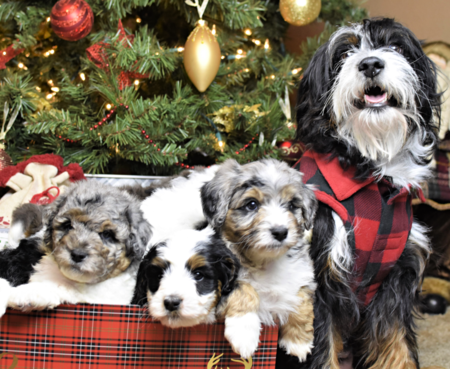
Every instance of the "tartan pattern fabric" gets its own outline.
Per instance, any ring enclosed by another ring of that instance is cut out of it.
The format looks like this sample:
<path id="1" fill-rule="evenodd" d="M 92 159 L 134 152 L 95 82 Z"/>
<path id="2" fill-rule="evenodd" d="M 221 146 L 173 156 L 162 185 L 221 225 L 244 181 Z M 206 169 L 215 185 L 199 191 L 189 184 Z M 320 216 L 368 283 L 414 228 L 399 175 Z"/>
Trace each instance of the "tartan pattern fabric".
<path id="1" fill-rule="evenodd" d="M 78 304 L 80 305 L 61 305 L 57 309 L 30 313 L 25 313 L 9 309 L 0 320 L 0 368 L 10 368 L 13 362 L 13 353 L 17 360 L 16 369 L 32 368 L 41 369 L 65 369 L 166 368 L 179 368 L 183 369 L 198 368 L 243 368 L 264 369 L 275 368 L 278 333 L 278 327 L 263 327 L 260 338 L 260 345 L 253 358 L 253 365 L 249 366 L 232 360 L 241 360 L 232 350 L 224 335 L 224 323 L 197 326 L 190 328 L 171 329 L 151 320 L 146 316 L 143 309 L 137 306 L 97 305 Z M 211 359 L 214 353 L 216 357 L 223 354 L 213 367 Z"/>
<path id="2" fill-rule="evenodd" d="M 450 202 L 450 152 L 442 150 L 436 150 L 434 155 L 436 166 L 434 170 L 434 176 L 428 180 L 423 185 L 424 194 L 426 198 L 443 202 Z"/>
<path id="3" fill-rule="evenodd" d="M 352 287 L 362 305 L 369 304 L 384 279 L 395 264 L 403 251 L 411 229 L 413 218 L 412 213 L 411 196 L 406 188 L 398 189 L 385 179 L 378 182 L 372 177 L 364 181 L 360 181 L 353 179 L 355 171 L 353 167 L 345 171 L 341 167 L 337 158 L 330 160 L 329 156 L 307 151 L 293 167 L 304 173 L 304 183 L 316 185 L 316 195 L 319 201 L 329 205 L 342 219 L 348 235 L 348 240 L 353 252 L 354 260 Z"/>

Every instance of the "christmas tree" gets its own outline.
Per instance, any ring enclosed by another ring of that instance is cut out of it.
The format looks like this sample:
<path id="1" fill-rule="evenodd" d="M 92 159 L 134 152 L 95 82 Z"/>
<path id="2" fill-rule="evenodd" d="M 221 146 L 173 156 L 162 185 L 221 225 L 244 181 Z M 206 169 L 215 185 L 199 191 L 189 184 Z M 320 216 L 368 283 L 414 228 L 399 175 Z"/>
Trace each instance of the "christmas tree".
<path id="1" fill-rule="evenodd" d="M 220 64 L 217 74 L 207 89 L 201 93 L 191 81 L 183 64 L 185 43 L 199 20 L 198 1 L 172 0 L 72 0 L 91 9 L 93 17 L 91 22 L 87 12 L 75 36 L 67 29 L 60 29 L 55 13 L 56 0 L 2 0 L 0 4 L 0 69 L 0 104 L 4 127 L 12 125 L 5 138 L 7 151 L 16 163 L 36 154 L 54 153 L 62 156 L 66 163 L 78 162 L 87 173 L 119 172 L 162 175 L 175 173 L 185 167 L 214 164 L 231 157 L 242 163 L 269 156 L 278 157 L 277 143 L 294 137 L 295 124 L 288 119 L 291 114 L 287 96 L 297 85 L 314 52 L 329 36 L 338 25 L 359 21 L 368 15 L 351 0 L 323 0 L 319 19 L 326 22 L 325 32 L 302 45 L 302 56 L 291 56 L 284 48 L 283 37 L 289 24 L 281 17 L 278 1 L 245 0 L 210 0 L 205 4 L 203 18 L 220 46 Z M 68 42 L 65 38 L 81 38 Z"/>

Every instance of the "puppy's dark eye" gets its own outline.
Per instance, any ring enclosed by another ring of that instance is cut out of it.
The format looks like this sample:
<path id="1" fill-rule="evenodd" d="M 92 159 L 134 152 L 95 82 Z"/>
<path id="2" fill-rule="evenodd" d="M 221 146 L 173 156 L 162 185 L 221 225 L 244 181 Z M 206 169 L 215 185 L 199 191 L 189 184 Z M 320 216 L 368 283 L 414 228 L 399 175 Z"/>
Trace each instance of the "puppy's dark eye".
<path id="1" fill-rule="evenodd" d="M 198 271 L 194 271 L 193 274 L 195 280 L 198 281 L 202 281 L 204 278 L 204 274 L 202 272 Z"/>
<path id="2" fill-rule="evenodd" d="M 394 45 L 390 45 L 388 46 L 391 50 L 395 51 L 400 54 L 403 54 L 403 50 L 400 46 Z"/>
<path id="3" fill-rule="evenodd" d="M 294 201 L 290 201 L 292 202 L 289 202 L 288 206 L 289 210 L 293 212 L 298 209 L 299 209 L 299 205 L 298 207 L 297 205 Z"/>
<path id="4" fill-rule="evenodd" d="M 101 238 L 103 242 L 112 242 L 116 241 L 115 236 L 115 235 L 114 231 L 110 230 L 106 230 L 104 231 L 99 233 L 99 235 Z"/>
<path id="5" fill-rule="evenodd" d="M 248 211 L 254 211 L 258 209 L 259 207 L 259 202 L 253 199 L 249 201 L 244 205 L 244 209 Z"/>
<path id="6" fill-rule="evenodd" d="M 63 231 L 68 231 L 72 229 L 73 229 L 73 227 L 70 220 L 68 220 L 64 222 L 59 225 L 58 228 L 59 229 Z"/>

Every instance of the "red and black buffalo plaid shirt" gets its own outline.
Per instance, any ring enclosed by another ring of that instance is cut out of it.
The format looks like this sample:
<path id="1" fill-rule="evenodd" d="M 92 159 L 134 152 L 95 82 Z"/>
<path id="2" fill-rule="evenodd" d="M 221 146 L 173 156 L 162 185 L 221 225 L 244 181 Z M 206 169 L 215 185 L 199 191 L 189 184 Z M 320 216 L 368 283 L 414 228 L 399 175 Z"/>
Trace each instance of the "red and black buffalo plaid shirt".
<path id="1" fill-rule="evenodd" d="M 337 158 L 331 160 L 328 154 L 323 155 L 312 151 L 307 151 L 293 167 L 304 173 L 303 182 L 317 186 L 315 193 L 319 201 L 331 207 L 341 218 L 347 231 L 349 244 L 352 249 L 354 257 L 354 262 L 352 286 L 360 302 L 365 305 L 369 304 L 383 280 L 397 261 L 404 250 L 413 222 L 411 199 L 411 194 L 407 188 L 397 188 L 384 178 L 377 182 L 374 177 L 361 181 L 354 179 L 355 167 L 344 171 Z"/>

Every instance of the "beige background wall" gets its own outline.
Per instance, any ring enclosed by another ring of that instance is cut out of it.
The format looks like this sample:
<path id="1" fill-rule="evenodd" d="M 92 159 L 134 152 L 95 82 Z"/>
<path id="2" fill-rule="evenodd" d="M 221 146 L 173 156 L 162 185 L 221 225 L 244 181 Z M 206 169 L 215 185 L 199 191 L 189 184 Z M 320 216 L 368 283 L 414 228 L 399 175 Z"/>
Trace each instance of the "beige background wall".
<path id="1" fill-rule="evenodd" d="M 426 42 L 439 41 L 443 41 L 450 44 L 450 0 L 367 0 L 363 4 L 368 10 L 370 16 L 387 16 L 395 19 L 409 28 L 416 34 L 418 38 Z M 308 37 L 311 37 L 320 33 L 323 29 L 323 23 L 315 22 L 309 25 L 301 27 L 291 26 L 288 29 L 285 40 L 286 46 L 289 51 L 295 53 L 300 54 L 299 44 Z"/>
<path id="2" fill-rule="evenodd" d="M 427 42 L 436 41 L 444 41 L 450 44 L 450 0 L 368 0 L 363 5 L 368 9 L 370 16 L 385 16 L 392 17 L 412 30 L 418 38 Z"/>

